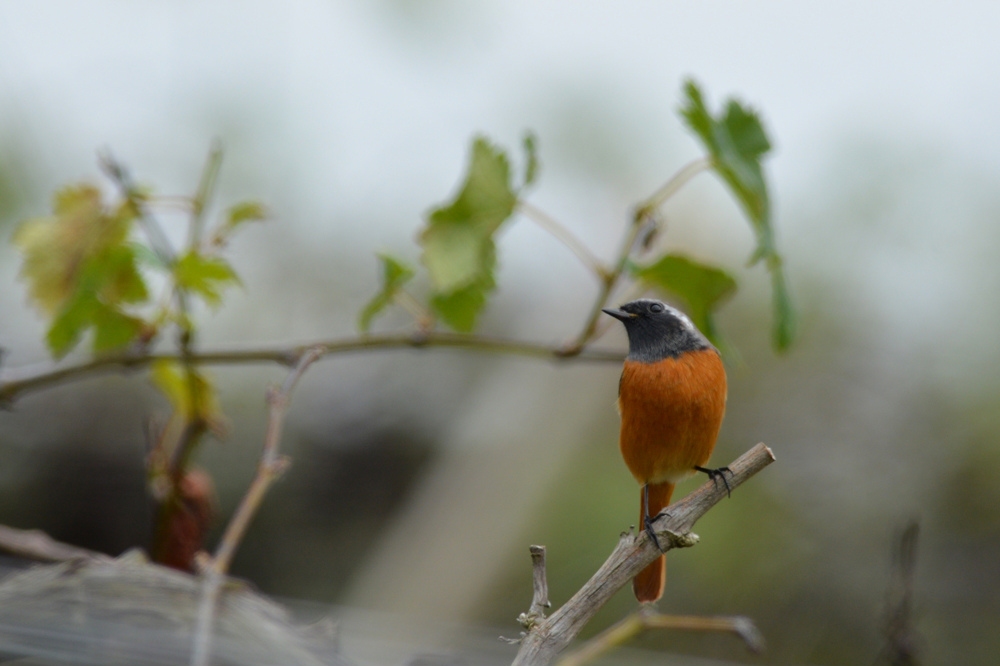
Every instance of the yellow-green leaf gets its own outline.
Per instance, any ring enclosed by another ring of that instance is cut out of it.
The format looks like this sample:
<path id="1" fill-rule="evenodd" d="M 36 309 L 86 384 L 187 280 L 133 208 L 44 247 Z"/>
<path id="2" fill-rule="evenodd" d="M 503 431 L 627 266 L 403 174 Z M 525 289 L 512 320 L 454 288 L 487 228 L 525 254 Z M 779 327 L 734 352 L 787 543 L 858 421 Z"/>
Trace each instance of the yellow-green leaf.
<path id="1" fill-rule="evenodd" d="M 401 289 L 403 285 L 413 277 L 414 273 L 413 269 L 399 260 L 387 254 L 379 253 L 377 257 L 381 263 L 382 273 L 382 289 L 374 296 L 360 313 L 358 323 L 360 331 L 367 332 L 370 328 L 372 319 L 392 302 L 397 292 Z"/>
<path id="2" fill-rule="evenodd" d="M 178 287 L 182 289 L 200 295 L 210 306 L 218 306 L 221 302 L 221 289 L 228 284 L 239 284 L 240 280 L 228 262 L 221 258 L 191 251 L 179 258 L 173 268 L 174 278 Z"/>
<path id="3" fill-rule="evenodd" d="M 125 242 L 134 218 L 134 210 L 124 205 L 108 212 L 102 203 L 100 191 L 96 187 L 84 184 L 63 188 L 54 197 L 52 216 L 30 219 L 22 223 L 14 234 L 13 241 L 22 253 L 23 261 L 19 276 L 27 283 L 29 296 L 46 314 L 55 315 L 77 289 L 81 272 L 86 269 L 89 259 Z"/>
<path id="4" fill-rule="evenodd" d="M 217 390 L 206 374 L 195 368 L 187 368 L 177 361 L 161 359 L 152 364 L 150 377 L 153 383 L 165 396 L 174 408 L 177 415 L 187 421 L 197 419 L 201 420 L 211 429 L 216 432 L 224 432 L 226 420 L 219 403 Z"/>

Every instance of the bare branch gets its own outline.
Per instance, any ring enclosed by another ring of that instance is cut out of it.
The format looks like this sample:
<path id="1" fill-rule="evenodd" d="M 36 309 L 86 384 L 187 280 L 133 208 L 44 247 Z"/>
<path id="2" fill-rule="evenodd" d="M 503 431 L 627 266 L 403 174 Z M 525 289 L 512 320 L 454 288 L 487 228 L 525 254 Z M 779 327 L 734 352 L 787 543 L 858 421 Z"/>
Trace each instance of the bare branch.
<path id="1" fill-rule="evenodd" d="M 570 356 L 581 352 L 587 343 L 596 337 L 598 330 L 598 324 L 602 308 L 606 307 L 608 299 L 623 274 L 635 243 L 643 229 L 656 224 L 658 208 L 695 176 L 711 167 L 713 163 L 707 158 L 701 158 L 686 165 L 641 205 L 636 210 L 630 225 L 626 230 L 616 259 L 611 268 L 596 272 L 603 279 L 602 286 L 593 304 L 581 331 L 573 341 L 565 346 L 565 353 Z"/>
<path id="2" fill-rule="evenodd" d="M 547 619 L 539 624 L 526 636 L 514 661 L 515 666 L 548 664 L 570 642 L 605 603 L 641 570 L 661 554 L 644 530 L 637 535 L 623 533 L 616 548 L 605 562 L 584 586 L 568 601 Z M 717 481 L 710 480 L 681 500 L 671 505 L 668 513 L 661 514 L 653 523 L 653 528 L 665 550 L 694 545 L 699 538 L 690 532 L 695 522 L 713 506 L 728 495 L 726 487 Z M 727 467 L 733 472 L 728 484 L 734 490 L 774 460 L 772 451 L 763 444 L 758 444 Z"/>
<path id="3" fill-rule="evenodd" d="M 551 607 L 548 597 L 546 566 L 546 555 L 545 546 L 533 545 L 528 548 L 532 559 L 533 573 L 533 598 L 528 612 L 520 614 L 517 619 L 522 626 L 529 631 L 545 619 L 544 610 Z M 512 643 L 517 643 L 520 639 L 502 639 Z M 527 634 L 522 633 L 522 637 Z"/>
<path id="4" fill-rule="evenodd" d="M 212 568 L 220 574 L 226 573 L 237 548 L 252 518 L 271 484 L 287 468 L 288 460 L 277 455 L 284 418 L 288 408 L 292 391 L 301 377 L 311 364 L 320 358 L 326 351 L 321 347 L 314 347 L 303 355 L 296 367 L 289 373 L 280 388 L 269 388 L 267 395 L 269 414 L 266 434 L 257 473 L 225 531 L 212 562 Z"/>
<path id="5" fill-rule="evenodd" d="M 913 592 L 919 532 L 919 522 L 913 521 L 903 530 L 893 548 L 891 577 L 887 595 L 887 605 L 884 623 L 884 630 L 885 645 L 876 663 L 892 666 L 917 666 L 920 662 L 919 656 L 921 639 L 914 627 L 912 607 L 913 603 Z"/>
<path id="6" fill-rule="evenodd" d="M 551 216 L 533 205 L 521 200 L 518 204 L 518 210 L 528 218 L 560 242 L 576 255 L 579 260 L 590 270 L 603 280 L 608 274 L 608 270 L 598 258 L 579 240 L 567 229 Z"/>
<path id="7" fill-rule="evenodd" d="M 542 615 L 545 609 L 550 608 L 551 604 L 548 597 L 548 593 L 546 569 L 546 551 L 545 546 L 533 545 L 529 547 L 533 566 L 533 587 L 534 591 L 532 603 L 529 611 L 535 613 Z"/>
<path id="8" fill-rule="evenodd" d="M 76 560 L 94 560 L 109 561 L 113 558 L 102 553 L 85 549 L 54 540 L 47 534 L 39 529 L 23 530 L 6 526 L 0 524 L 0 549 L 14 555 L 38 561 L 57 562 Z"/>
<path id="9" fill-rule="evenodd" d="M 744 616 L 694 616 L 668 615 L 652 612 L 647 608 L 641 608 L 587 641 L 583 646 L 559 660 L 556 666 L 580 666 L 596 659 L 607 652 L 628 642 L 644 632 L 653 629 L 661 629 L 731 633 L 743 640 L 749 650 L 755 653 L 761 653 L 764 649 L 764 641 L 759 631 L 750 619 Z"/>
<path id="10" fill-rule="evenodd" d="M 257 472 L 226 529 L 214 556 L 207 561 L 202 561 L 200 568 L 203 576 L 202 593 L 198 608 L 197 623 L 191 660 L 192 666 L 205 666 L 209 663 L 215 610 L 220 588 L 236 551 L 251 521 L 271 484 L 284 472 L 288 465 L 288 460 L 278 454 L 282 424 L 289 405 L 291 394 L 299 380 L 310 365 L 320 358 L 327 351 L 322 347 L 314 347 L 303 354 L 298 363 L 289 373 L 281 386 L 277 388 L 271 387 L 267 394 L 269 413 L 267 429 Z"/>
<path id="11" fill-rule="evenodd" d="M 50 364 L 0 371 L 0 406 L 9 405 L 24 393 L 76 378 L 105 372 L 122 371 L 144 367 L 158 360 L 189 361 L 196 365 L 224 365 L 258 363 L 275 363 L 293 367 L 310 348 L 323 347 L 325 356 L 365 350 L 435 347 L 457 348 L 554 360 L 564 359 L 568 356 L 560 346 L 486 336 L 439 332 L 419 332 L 413 333 L 369 335 L 325 341 L 319 341 L 298 345 L 195 352 L 186 357 L 179 352 L 167 353 L 127 352 L 105 355 L 76 365 L 56 365 Z M 574 358 L 584 361 L 621 362 L 624 353 L 604 350 L 588 350 L 573 354 Z"/>

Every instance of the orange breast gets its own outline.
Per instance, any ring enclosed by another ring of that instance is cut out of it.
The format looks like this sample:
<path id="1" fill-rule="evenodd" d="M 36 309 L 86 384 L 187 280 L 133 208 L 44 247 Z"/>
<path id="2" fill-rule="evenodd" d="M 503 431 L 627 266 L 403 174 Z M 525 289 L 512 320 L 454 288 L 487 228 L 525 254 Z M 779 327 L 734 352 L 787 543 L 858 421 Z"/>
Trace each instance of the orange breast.
<path id="1" fill-rule="evenodd" d="M 684 353 L 676 359 L 669 358 L 652 364 L 626 361 L 620 383 L 619 408 L 621 415 L 620 449 L 626 464 L 639 483 L 676 482 L 690 475 L 695 465 L 704 466 L 708 461 L 714 447 L 724 414 L 727 388 L 725 370 L 717 352 L 711 349 Z"/>

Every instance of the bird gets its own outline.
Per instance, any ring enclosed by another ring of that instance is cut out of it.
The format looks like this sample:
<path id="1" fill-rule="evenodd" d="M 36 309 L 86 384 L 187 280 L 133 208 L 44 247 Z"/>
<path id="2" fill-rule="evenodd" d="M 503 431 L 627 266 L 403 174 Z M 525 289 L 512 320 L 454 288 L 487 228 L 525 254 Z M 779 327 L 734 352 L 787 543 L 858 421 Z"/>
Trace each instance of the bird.
<path id="1" fill-rule="evenodd" d="M 727 395 L 726 372 L 719 352 L 683 312 L 659 300 L 642 298 L 614 308 L 604 308 L 603 312 L 621 321 L 628 335 L 629 347 L 619 382 L 618 409 L 621 417 L 620 450 L 628 469 L 641 486 L 640 521 L 658 548 L 662 549 L 651 526 L 653 521 L 669 504 L 676 483 L 698 472 L 706 473 L 713 481 L 721 477 L 728 490 L 725 467 L 710 469 L 705 467 L 714 449 L 725 411 Z M 665 581 L 665 558 L 663 554 L 633 578 L 633 591 L 639 603 L 654 603 L 662 597 Z"/>

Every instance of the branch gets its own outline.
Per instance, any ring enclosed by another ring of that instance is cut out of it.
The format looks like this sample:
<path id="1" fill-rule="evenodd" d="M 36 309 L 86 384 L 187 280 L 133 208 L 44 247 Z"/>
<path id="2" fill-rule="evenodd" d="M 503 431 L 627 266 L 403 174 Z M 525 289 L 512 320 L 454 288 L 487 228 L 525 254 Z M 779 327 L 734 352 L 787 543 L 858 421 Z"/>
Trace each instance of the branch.
<path id="1" fill-rule="evenodd" d="M 606 279 L 608 275 L 608 269 L 604 267 L 600 259 L 594 255 L 591 251 L 560 223 L 537 207 L 522 200 L 518 200 L 518 210 L 524 215 L 560 242 L 576 255 L 579 260 L 590 270 L 602 279 Z"/>
<path id="2" fill-rule="evenodd" d="M 533 599 L 528 612 L 519 614 L 518 621 L 526 630 L 530 630 L 544 620 L 544 610 L 551 607 L 548 595 L 548 591 L 546 571 L 546 546 L 532 545 L 529 549 L 532 561 L 533 571 Z M 503 639 L 513 643 L 519 642 L 519 640 Z"/>
<path id="3" fill-rule="evenodd" d="M 271 484 L 284 472 L 288 465 L 288 459 L 278 455 L 281 430 L 293 390 L 307 368 L 326 352 L 322 347 L 313 347 L 304 354 L 279 388 L 271 387 L 267 394 L 269 413 L 267 429 L 257 472 L 226 529 L 214 556 L 202 564 L 203 584 L 202 594 L 199 604 L 191 662 L 192 666 L 206 666 L 209 662 L 216 603 L 221 585 L 237 548 Z"/>
<path id="4" fill-rule="evenodd" d="M 266 434 L 261 456 L 256 474 L 241 503 L 226 529 L 212 562 L 212 568 L 221 575 L 227 572 L 236 549 L 270 485 L 284 471 L 288 463 L 287 459 L 279 456 L 278 451 L 282 426 L 290 402 L 291 394 L 299 380 L 309 366 L 321 357 L 325 350 L 320 347 L 314 347 L 307 352 L 278 388 L 272 387 L 268 390 L 267 397 L 269 408 L 269 416 Z"/>
<path id="5" fill-rule="evenodd" d="M 536 626 L 525 638 L 513 663 L 517 666 L 548 664 L 570 642 L 605 603 L 640 571 L 661 554 L 645 531 L 641 530 L 636 537 L 629 533 L 623 533 L 616 548 L 602 566 L 578 592 L 550 617 Z M 653 527 L 665 550 L 694 545 L 699 537 L 689 532 L 694 524 L 713 506 L 727 495 L 727 489 L 723 484 L 710 480 L 681 500 L 669 506 L 669 513 L 663 513 L 653 522 Z M 728 466 L 733 475 L 728 479 L 730 488 L 735 489 L 774 460 L 772 451 L 763 444 L 758 444 Z"/>
<path id="6" fill-rule="evenodd" d="M 763 652 L 764 642 L 760 632 L 749 618 L 742 616 L 692 616 L 668 615 L 647 611 L 651 609 L 643 607 L 632 613 L 586 642 L 583 646 L 559 660 L 556 666 L 580 666 L 594 660 L 614 648 L 620 646 L 646 631 L 652 629 L 668 629 L 688 631 L 706 631 L 732 633 L 744 641 L 748 649 L 755 653 Z"/>
<path id="7" fill-rule="evenodd" d="M 79 364 L 62 366 L 48 364 L 4 371 L 0 375 L 0 406 L 8 406 L 24 393 L 83 376 L 113 371 L 122 371 L 144 367 L 158 360 L 189 361 L 196 365 L 217 365 L 259 363 L 275 363 L 293 367 L 310 348 L 322 347 L 324 356 L 366 350 L 436 347 L 458 348 L 479 351 L 556 360 L 567 358 L 567 354 L 560 346 L 485 336 L 440 332 L 417 332 L 413 333 L 369 335 L 289 346 L 264 347 L 239 350 L 223 350 L 192 353 L 186 357 L 178 352 L 168 353 L 126 352 L 102 356 Z M 604 350 L 586 350 L 572 355 L 577 360 L 621 363 L 624 353 Z"/>
<path id="8" fill-rule="evenodd" d="M 570 356 L 581 352 L 587 343 L 595 337 L 602 310 L 606 305 L 609 297 L 624 272 L 633 247 L 642 230 L 656 221 L 657 209 L 694 177 L 713 166 L 709 158 L 701 158 L 691 162 L 684 167 L 662 186 L 644 203 L 637 208 L 630 225 L 626 231 L 617 257 L 610 270 L 605 269 L 597 273 L 603 279 L 602 286 L 581 331 L 572 343 L 566 344 L 565 353 Z"/>
<path id="9" fill-rule="evenodd" d="M 108 561 L 113 558 L 104 554 L 57 541 L 41 530 L 24 530 L 0 525 L 0 550 L 21 557 L 38 561 L 59 562 L 78 560 L 87 560 Z"/>

